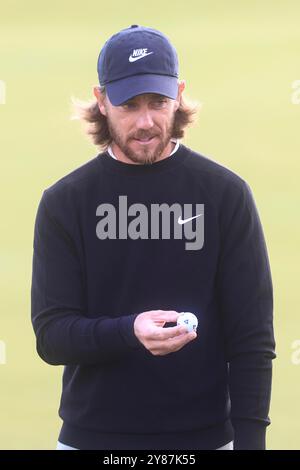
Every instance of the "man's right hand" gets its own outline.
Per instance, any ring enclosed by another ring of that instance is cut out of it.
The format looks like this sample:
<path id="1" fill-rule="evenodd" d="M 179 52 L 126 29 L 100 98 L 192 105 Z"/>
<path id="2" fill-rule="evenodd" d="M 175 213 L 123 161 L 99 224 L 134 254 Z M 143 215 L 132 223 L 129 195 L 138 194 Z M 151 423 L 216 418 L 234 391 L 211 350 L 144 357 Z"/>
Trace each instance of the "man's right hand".
<path id="1" fill-rule="evenodd" d="M 154 310 L 141 313 L 136 318 L 134 324 L 134 332 L 136 336 L 143 345 L 147 349 L 154 355 L 165 355 L 179 350 L 188 343 L 197 337 L 196 332 L 188 332 L 184 326 L 178 326 L 163 328 L 165 323 L 172 322 L 176 323 L 180 313 L 172 310 Z"/>

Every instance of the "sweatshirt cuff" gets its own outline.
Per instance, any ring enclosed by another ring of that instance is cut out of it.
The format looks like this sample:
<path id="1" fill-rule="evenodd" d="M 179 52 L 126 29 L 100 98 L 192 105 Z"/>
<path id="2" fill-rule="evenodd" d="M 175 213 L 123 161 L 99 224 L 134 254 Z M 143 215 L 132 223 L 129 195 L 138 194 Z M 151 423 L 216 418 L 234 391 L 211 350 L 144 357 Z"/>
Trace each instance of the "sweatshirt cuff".
<path id="1" fill-rule="evenodd" d="M 265 450 L 266 444 L 266 427 L 264 424 L 249 420 L 234 420 L 233 418 L 232 422 L 234 429 L 234 450 Z"/>
<path id="2" fill-rule="evenodd" d="M 120 334 L 122 337 L 125 343 L 131 348 L 143 348 L 143 346 L 136 336 L 134 332 L 134 324 L 135 318 L 139 315 L 137 314 L 130 314 L 132 315 L 124 316 L 120 317 L 118 325 Z"/>

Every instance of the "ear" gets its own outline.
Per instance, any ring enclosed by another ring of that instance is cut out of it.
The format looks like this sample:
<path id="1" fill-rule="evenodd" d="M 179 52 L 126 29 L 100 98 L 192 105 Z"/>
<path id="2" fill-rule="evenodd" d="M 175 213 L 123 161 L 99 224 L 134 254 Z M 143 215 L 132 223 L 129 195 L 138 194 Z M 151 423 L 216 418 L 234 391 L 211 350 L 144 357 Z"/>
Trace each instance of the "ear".
<path id="1" fill-rule="evenodd" d="M 99 87 L 97 86 L 96 85 L 93 89 L 94 96 L 95 96 L 98 102 L 98 106 L 101 113 L 102 114 L 106 116 L 106 110 L 104 102 L 105 102 L 105 95 L 102 93 L 101 92 Z"/>
<path id="2" fill-rule="evenodd" d="M 181 99 L 181 96 L 185 88 L 185 80 L 183 80 L 178 83 L 178 94 L 176 100 L 175 106 L 175 110 L 177 110 L 179 108 Z"/>

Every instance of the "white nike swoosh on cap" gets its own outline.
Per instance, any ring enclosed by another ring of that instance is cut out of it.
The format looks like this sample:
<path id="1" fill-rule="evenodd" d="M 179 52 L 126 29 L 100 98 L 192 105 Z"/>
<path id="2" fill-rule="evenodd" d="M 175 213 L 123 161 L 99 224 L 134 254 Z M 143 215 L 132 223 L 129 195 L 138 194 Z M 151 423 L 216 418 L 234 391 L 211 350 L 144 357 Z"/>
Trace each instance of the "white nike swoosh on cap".
<path id="1" fill-rule="evenodd" d="M 138 60 L 147 56 L 148 55 L 152 54 L 154 52 L 151 52 L 144 54 L 137 57 L 132 57 L 132 55 L 130 55 L 129 60 L 129 62 L 134 62 Z"/>
<path id="2" fill-rule="evenodd" d="M 203 215 L 204 214 L 201 214 L 194 216 L 187 219 L 182 220 L 181 215 L 178 219 L 178 223 L 181 225 L 186 223 L 194 219 L 195 218 L 196 218 Z"/>

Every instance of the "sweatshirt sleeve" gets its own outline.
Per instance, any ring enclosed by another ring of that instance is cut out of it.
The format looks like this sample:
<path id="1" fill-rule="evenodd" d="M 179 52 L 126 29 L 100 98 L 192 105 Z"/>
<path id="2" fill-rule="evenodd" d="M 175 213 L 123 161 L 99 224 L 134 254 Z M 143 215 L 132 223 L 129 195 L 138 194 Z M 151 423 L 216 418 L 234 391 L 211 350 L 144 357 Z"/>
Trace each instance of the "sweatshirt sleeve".
<path id="1" fill-rule="evenodd" d="M 221 312 L 229 374 L 229 388 L 231 404 L 231 418 L 235 433 L 234 442 L 235 449 L 264 449 L 266 428 L 270 423 L 269 414 L 272 374 L 272 359 L 276 358 L 273 325 L 273 290 L 268 255 L 261 224 L 251 190 L 245 181 L 240 185 L 230 189 L 231 194 L 223 198 L 223 208 L 221 212 L 221 249 L 217 279 L 218 287 L 218 298 Z"/>
<path id="2" fill-rule="evenodd" d="M 46 189 L 39 204 L 36 217 L 34 229 L 31 294 L 31 317 L 36 339 L 37 352 L 44 361 L 53 365 L 71 365 L 94 364 L 120 359 L 130 349 L 140 347 L 140 343 L 134 334 L 133 324 L 137 314 L 131 314 L 111 318 L 101 311 L 101 304 L 99 308 L 100 313 L 98 318 L 88 318 L 86 310 L 84 282 L 83 275 L 76 246 L 71 236 L 66 230 L 50 212 L 46 205 L 47 193 Z"/>

